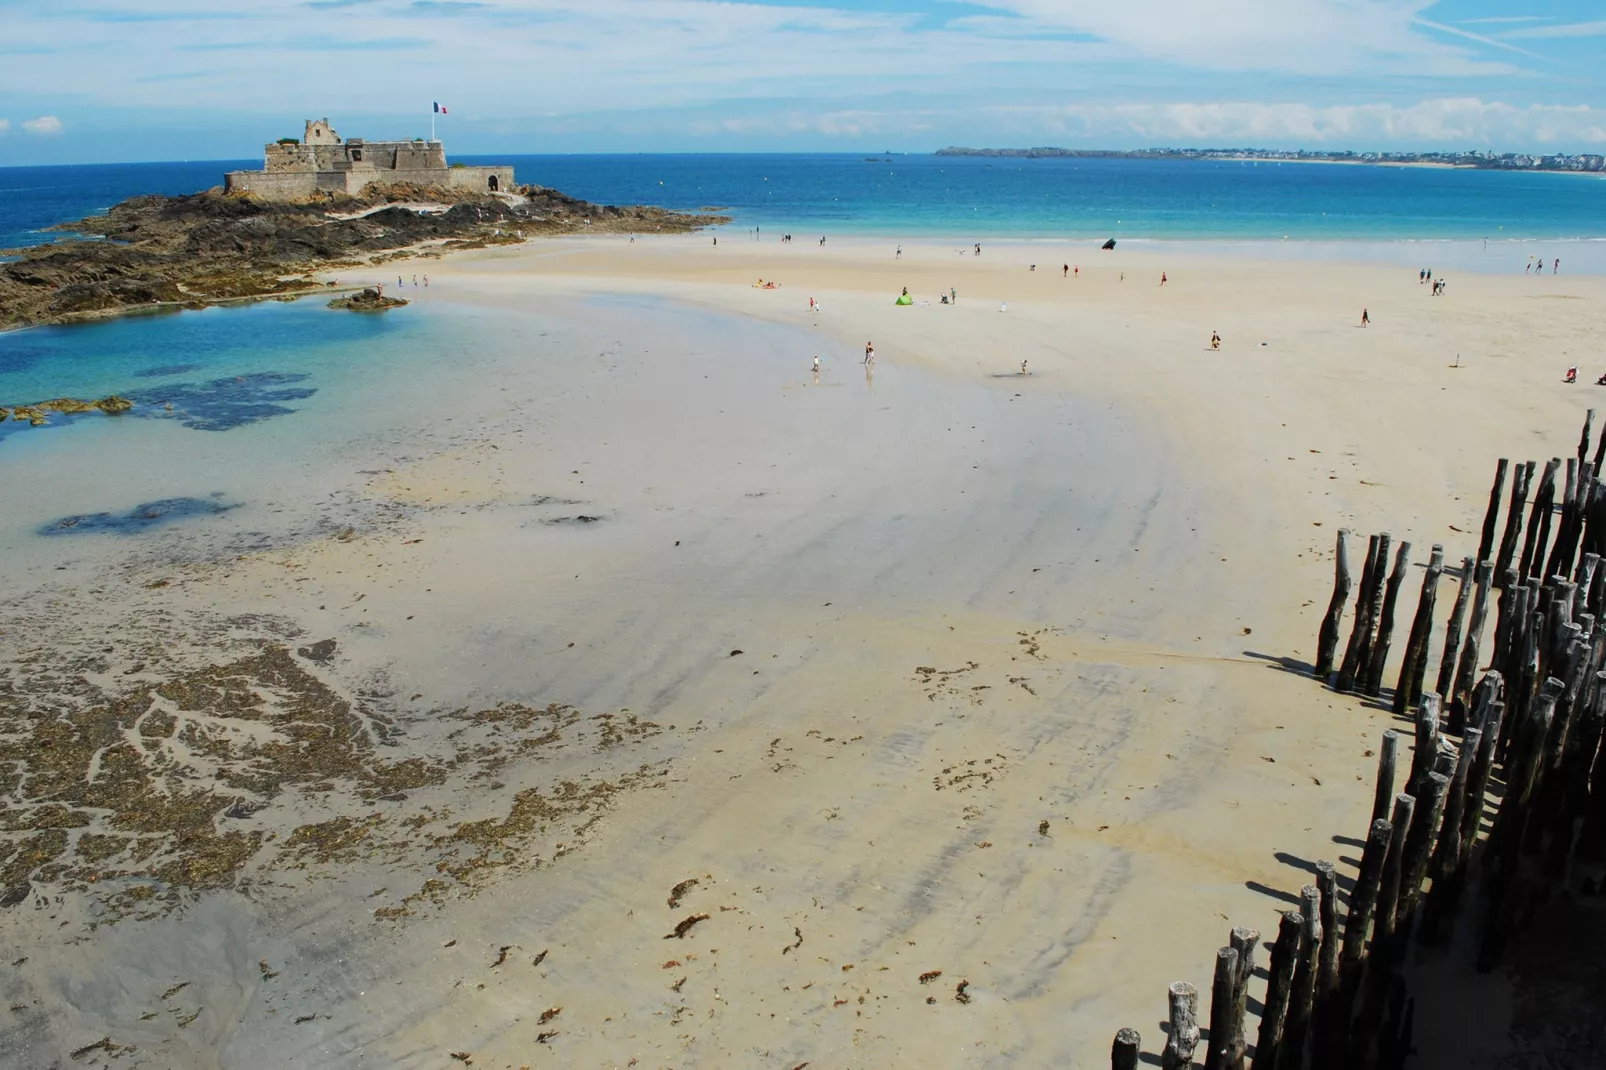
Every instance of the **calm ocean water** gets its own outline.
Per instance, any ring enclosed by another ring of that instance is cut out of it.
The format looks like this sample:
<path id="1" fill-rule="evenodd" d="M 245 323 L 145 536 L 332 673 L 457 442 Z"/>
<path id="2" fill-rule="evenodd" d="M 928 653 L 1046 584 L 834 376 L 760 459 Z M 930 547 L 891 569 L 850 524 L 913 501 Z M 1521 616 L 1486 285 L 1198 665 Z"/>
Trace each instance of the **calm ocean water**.
<path id="1" fill-rule="evenodd" d="M 1021 160 L 953 157 L 801 154 L 797 155 L 627 155 L 460 157 L 465 162 L 513 162 L 520 181 L 535 182 L 602 203 L 645 203 L 683 209 L 717 207 L 736 217 L 734 226 L 812 233 L 979 239 L 991 237 L 1346 241 L 1606 239 L 1606 181 L 1603 176 L 1256 162 L 1094 159 Z M 39 229 L 95 212 L 136 193 L 185 193 L 218 184 L 227 168 L 258 166 L 250 161 L 0 169 L 0 248 L 51 239 Z"/>

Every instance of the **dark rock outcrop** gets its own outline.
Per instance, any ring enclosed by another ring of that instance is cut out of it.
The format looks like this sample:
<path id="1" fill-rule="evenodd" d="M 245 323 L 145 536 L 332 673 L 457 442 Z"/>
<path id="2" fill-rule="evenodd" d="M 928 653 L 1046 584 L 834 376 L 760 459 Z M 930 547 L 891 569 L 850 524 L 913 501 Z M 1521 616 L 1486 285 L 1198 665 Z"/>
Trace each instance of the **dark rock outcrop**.
<path id="1" fill-rule="evenodd" d="M 161 306 L 201 307 L 224 302 L 303 294 L 322 288 L 310 273 L 327 268 L 388 259 L 422 246 L 441 252 L 520 242 L 535 236 L 581 231 L 682 232 L 725 221 L 724 217 L 669 212 L 658 208 L 599 206 L 541 187 L 524 187 L 517 195 L 453 194 L 403 185 L 372 186 L 359 197 L 337 197 L 301 204 L 267 202 L 218 190 L 180 197 L 141 196 L 120 203 L 106 213 L 57 228 L 85 236 L 10 252 L 17 258 L 0 264 L 0 329 L 72 321 Z M 419 211 L 403 203 L 450 204 L 443 210 Z"/>

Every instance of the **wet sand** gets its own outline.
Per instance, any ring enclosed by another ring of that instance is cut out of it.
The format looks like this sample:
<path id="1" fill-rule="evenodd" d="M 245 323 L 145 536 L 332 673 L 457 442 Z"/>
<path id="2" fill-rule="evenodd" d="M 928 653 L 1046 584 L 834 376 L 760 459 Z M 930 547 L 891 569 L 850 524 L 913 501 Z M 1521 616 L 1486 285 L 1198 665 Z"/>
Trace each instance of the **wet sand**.
<path id="1" fill-rule="evenodd" d="M 457 317 L 467 340 L 461 363 L 375 393 L 358 435 L 314 449 L 283 440 L 167 435 L 164 458 L 67 442 L 8 466 L 7 732 L 38 742 L 51 719 L 120 726 L 51 768 L 98 781 L 107 755 L 129 756 L 128 798 L 76 800 L 65 869 L 0 912 L 0 932 L 22 961 L 4 971 L 5 1043 L 29 1065 L 80 1057 L 119 1066 L 677 1066 L 1096 1065 L 1123 1024 L 1158 1051 L 1168 982 L 1207 984 L 1211 955 L 1233 923 L 1267 931 L 1320 857 L 1352 874 L 1386 712 L 1323 691 L 1307 677 L 1339 525 L 1473 553 L 1495 458 L 1562 455 L 1596 388 L 1557 382 L 1600 330 L 1602 279 L 1455 278 L 1444 298 L 1389 268 L 1087 253 L 1080 278 L 1064 280 L 1040 247 L 987 244 L 978 259 L 939 245 L 755 244 L 694 238 L 562 241 L 418 264 L 433 280 L 426 300 L 395 315 Z M 241 508 L 137 535 L 32 536 L 64 513 L 221 489 Z M 245 804 L 163 836 L 158 795 L 200 790 Z M 132 839 L 94 873 L 81 859 L 84 833 Z M 47 479 L 59 498 L 16 494 Z"/>

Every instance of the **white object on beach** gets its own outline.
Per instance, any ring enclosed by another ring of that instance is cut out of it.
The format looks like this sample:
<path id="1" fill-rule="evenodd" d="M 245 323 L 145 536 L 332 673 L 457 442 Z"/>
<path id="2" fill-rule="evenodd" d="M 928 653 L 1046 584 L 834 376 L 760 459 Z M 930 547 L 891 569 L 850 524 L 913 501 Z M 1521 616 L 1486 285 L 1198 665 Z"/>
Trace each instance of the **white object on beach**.
<path id="1" fill-rule="evenodd" d="M 1000 308 L 1000 312 L 1007 312 L 1007 302 L 1002 302 Z"/>

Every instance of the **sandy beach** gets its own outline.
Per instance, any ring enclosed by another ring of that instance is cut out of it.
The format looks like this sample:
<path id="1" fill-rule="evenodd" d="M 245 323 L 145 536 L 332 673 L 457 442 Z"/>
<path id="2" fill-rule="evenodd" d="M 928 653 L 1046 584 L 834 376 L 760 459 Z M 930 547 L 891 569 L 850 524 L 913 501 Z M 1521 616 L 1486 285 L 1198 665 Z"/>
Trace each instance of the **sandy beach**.
<path id="1" fill-rule="evenodd" d="M 1167 983 L 1188 979 L 1207 992 L 1212 955 L 1234 924 L 1269 934 L 1319 858 L 1353 876 L 1387 710 L 1325 690 L 1309 676 L 1337 530 L 1387 531 L 1457 563 L 1475 550 L 1495 461 L 1569 455 L 1587 407 L 1605 408 L 1606 277 L 1455 275 L 1440 298 L 1398 267 L 984 241 L 980 257 L 947 242 L 748 238 L 563 239 L 338 273 L 343 285 L 429 273 L 400 315 L 440 320 L 441 357 L 430 374 L 392 382 L 378 353 L 337 439 L 301 447 L 267 424 L 210 437 L 151 427 L 90 433 L 10 457 L 0 475 L 7 582 L 0 654 L 8 758 L 50 718 L 138 691 L 143 707 L 79 757 L 35 771 L 82 821 L 60 823 L 82 857 L 92 835 L 131 853 L 110 883 L 61 870 L 0 909 L 6 1044 L 21 1066 L 332 1067 L 1100 1066 L 1123 1025 L 1160 1051 Z M 149 535 L 35 538 L 55 517 L 224 488 L 249 507 Z M 1506 1026 L 1494 1013 L 1469 1045 L 1421 1065 L 1494 1066 Z M 74 781 L 129 783 L 143 825 Z M 181 819 L 179 801 L 204 791 L 242 804 Z M 166 883 L 142 874 L 171 853 Z M 1500 1007 L 1498 977 L 1477 998 Z"/>

